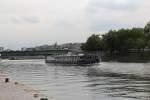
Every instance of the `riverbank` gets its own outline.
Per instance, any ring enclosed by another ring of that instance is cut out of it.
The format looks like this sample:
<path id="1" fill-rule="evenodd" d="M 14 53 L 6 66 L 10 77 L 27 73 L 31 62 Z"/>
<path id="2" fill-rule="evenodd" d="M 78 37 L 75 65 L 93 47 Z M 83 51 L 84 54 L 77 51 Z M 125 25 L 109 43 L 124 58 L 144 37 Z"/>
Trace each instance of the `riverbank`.
<path id="1" fill-rule="evenodd" d="M 3 77 L 5 76 L 1 77 L 3 75 L 0 75 L 0 100 L 53 100 L 52 96 L 51 98 L 44 96 L 40 95 L 38 91 L 36 91 L 33 89 L 23 84 L 19 84 L 21 83 L 11 81 L 8 77 L 7 81 L 6 78 Z"/>
<path id="2" fill-rule="evenodd" d="M 141 51 L 134 52 L 136 51 L 132 52 L 117 53 L 113 54 L 107 53 L 101 56 L 102 61 L 107 62 L 111 61 L 124 62 L 128 62 L 143 63 L 150 62 L 150 52 L 148 51 L 143 51 L 145 52 Z"/>

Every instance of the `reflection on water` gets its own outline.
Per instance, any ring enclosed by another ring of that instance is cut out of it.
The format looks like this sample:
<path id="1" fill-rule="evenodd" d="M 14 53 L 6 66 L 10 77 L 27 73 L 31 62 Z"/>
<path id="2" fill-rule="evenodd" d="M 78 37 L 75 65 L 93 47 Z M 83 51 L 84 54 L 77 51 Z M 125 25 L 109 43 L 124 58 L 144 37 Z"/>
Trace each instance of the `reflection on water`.
<path id="1" fill-rule="evenodd" d="M 17 80 L 31 86 L 42 94 L 50 96 L 52 96 L 58 100 L 149 100 L 150 92 L 150 63 L 115 63 L 117 62 L 102 63 L 98 65 L 86 66 L 65 66 L 45 64 L 44 60 L 24 60 L 16 61 L 4 60 L 0 62 L 0 71 L 10 75 L 15 80 Z"/>

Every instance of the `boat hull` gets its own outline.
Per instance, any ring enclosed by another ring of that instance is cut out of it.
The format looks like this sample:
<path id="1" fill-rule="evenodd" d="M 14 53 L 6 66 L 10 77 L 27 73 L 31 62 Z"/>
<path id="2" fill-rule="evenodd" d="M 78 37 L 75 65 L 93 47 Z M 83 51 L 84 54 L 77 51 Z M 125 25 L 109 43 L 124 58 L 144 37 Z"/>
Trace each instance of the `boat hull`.
<path id="1" fill-rule="evenodd" d="M 63 64 L 68 65 L 86 65 L 90 64 L 99 63 L 100 61 L 99 57 L 95 56 L 59 56 L 57 57 L 46 57 L 45 62 L 48 63 L 58 64 L 62 64 L 65 65 Z"/>

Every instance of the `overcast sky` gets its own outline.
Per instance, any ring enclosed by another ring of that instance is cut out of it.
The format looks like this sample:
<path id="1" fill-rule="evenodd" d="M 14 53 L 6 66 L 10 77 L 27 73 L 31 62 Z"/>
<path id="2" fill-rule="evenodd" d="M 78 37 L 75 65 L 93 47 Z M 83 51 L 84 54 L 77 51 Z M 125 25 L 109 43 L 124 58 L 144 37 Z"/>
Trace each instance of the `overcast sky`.
<path id="1" fill-rule="evenodd" d="M 87 37 L 94 33 L 98 33 L 100 34 L 106 32 L 111 29 L 127 28 L 138 27 L 144 27 L 146 23 L 150 20 L 150 0 L 0 0 L 0 45 L 5 47 L 14 49 L 22 47 L 27 47 L 45 44 L 52 44 L 56 42 L 60 44 L 70 42 L 82 42 L 86 41 Z"/>

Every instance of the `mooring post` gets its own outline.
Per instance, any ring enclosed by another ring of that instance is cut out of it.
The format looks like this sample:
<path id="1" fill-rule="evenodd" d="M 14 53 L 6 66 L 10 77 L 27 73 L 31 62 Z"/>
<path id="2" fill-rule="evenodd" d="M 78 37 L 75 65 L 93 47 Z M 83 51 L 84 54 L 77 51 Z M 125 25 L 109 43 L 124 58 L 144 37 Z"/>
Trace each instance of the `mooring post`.
<path id="1" fill-rule="evenodd" d="M 9 82 L 9 78 L 5 78 L 5 83 L 8 83 Z"/>
<path id="2" fill-rule="evenodd" d="M 38 94 L 34 94 L 34 98 L 36 98 L 40 96 Z"/>
<path id="3" fill-rule="evenodd" d="M 42 98 L 39 100 L 48 100 L 48 98 Z"/>

